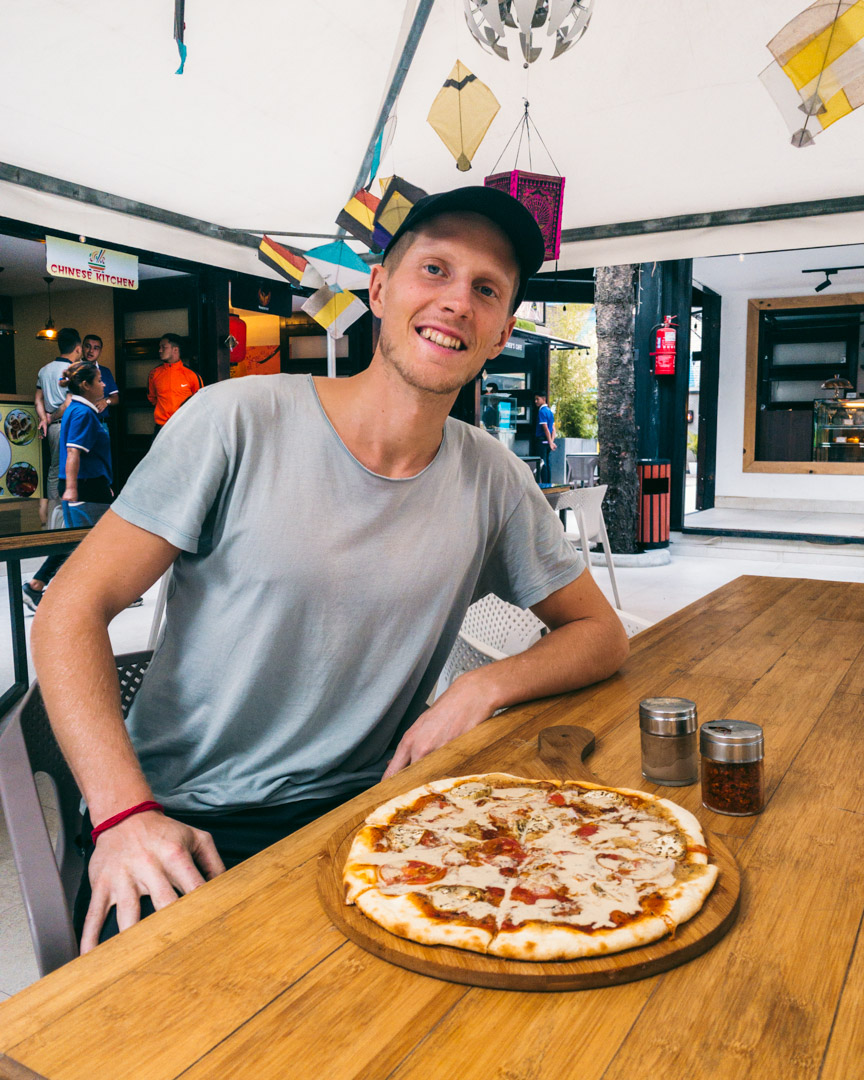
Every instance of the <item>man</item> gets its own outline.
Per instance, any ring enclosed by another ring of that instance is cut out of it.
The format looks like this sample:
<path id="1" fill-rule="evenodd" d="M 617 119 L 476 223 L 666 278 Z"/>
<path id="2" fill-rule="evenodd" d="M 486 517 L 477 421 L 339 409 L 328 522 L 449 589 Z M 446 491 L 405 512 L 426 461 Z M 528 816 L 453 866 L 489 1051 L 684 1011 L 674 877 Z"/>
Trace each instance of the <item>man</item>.
<path id="1" fill-rule="evenodd" d="M 548 405 L 545 395 L 536 394 L 534 399 L 535 405 L 538 409 L 538 415 L 535 433 L 535 440 L 541 460 L 540 474 L 542 483 L 550 483 L 549 454 L 556 449 L 554 419 L 554 414 Z"/>
<path id="2" fill-rule="evenodd" d="M 172 333 L 167 333 L 159 340 L 158 353 L 162 363 L 150 372 L 148 380 L 148 399 L 154 406 L 154 420 L 157 433 L 174 413 L 193 395 L 203 386 L 203 382 L 198 374 L 183 364 L 181 358 L 181 337 Z"/>
<path id="3" fill-rule="evenodd" d="M 97 405 L 101 421 L 107 425 L 109 416 L 109 408 L 117 404 L 119 400 L 119 391 L 111 369 L 98 362 L 104 346 L 101 336 L 94 334 L 86 334 L 82 341 L 83 359 L 98 365 L 105 390 L 105 395 L 103 401 Z"/>
<path id="4" fill-rule="evenodd" d="M 57 488 L 59 461 L 59 426 L 67 397 L 66 390 L 59 384 L 65 370 L 74 362 L 81 358 L 81 340 L 77 330 L 63 327 L 58 333 L 57 341 L 59 356 L 38 371 L 34 401 L 39 421 L 40 438 L 47 439 L 49 463 L 46 480 L 45 495 L 40 503 L 40 516 L 43 525 L 48 524 L 51 509 L 59 502 Z"/>
<path id="5" fill-rule="evenodd" d="M 56 359 L 45 365 L 38 372 L 34 399 L 39 422 L 39 437 L 47 440 L 48 469 L 46 477 L 44 497 L 40 500 L 39 513 L 42 526 L 50 526 L 52 512 L 59 506 L 60 424 L 69 399 L 66 389 L 60 385 L 60 381 L 69 366 L 81 358 L 82 344 L 78 331 L 72 328 L 63 328 L 58 332 L 57 344 L 60 355 Z M 65 560 L 66 555 L 51 555 L 42 564 L 33 578 L 22 586 L 24 606 L 35 612 L 41 600 L 44 588 L 52 579 Z"/>
<path id="6" fill-rule="evenodd" d="M 370 306 L 382 324 L 369 368 L 348 380 L 279 375 L 220 383 L 204 390 L 166 427 L 117 500 L 61 573 L 67 588 L 51 591 L 37 616 L 31 641 L 48 714 L 97 825 L 120 820 L 98 836 L 78 905 L 82 952 L 92 948 L 112 907 L 120 930 L 256 851 L 517 702 L 562 692 L 609 676 L 627 655 L 627 641 L 620 623 L 563 534 L 557 518 L 519 460 L 485 432 L 447 417 L 459 391 L 506 345 L 527 280 L 543 262 L 543 238 L 526 208 L 502 192 L 477 186 L 426 198 L 415 205 L 370 276 Z M 526 653 L 462 675 L 426 710 L 426 703 L 471 601 L 491 591 L 535 612 L 553 630 Z M 173 588 L 164 635 L 124 728 L 106 623 L 173 564 Z M 167 812 L 145 808 L 155 798 Z"/>

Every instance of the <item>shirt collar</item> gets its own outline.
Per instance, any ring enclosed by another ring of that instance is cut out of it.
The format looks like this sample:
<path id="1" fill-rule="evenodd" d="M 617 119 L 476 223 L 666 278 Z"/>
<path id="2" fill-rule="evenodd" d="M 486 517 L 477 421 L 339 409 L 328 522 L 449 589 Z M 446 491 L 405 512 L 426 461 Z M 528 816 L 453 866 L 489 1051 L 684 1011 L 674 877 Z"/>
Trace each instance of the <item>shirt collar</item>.
<path id="1" fill-rule="evenodd" d="M 94 411 L 98 413 L 98 410 L 95 405 L 83 396 L 73 394 L 71 397 L 71 401 L 76 401 L 82 403 L 86 405 Z"/>

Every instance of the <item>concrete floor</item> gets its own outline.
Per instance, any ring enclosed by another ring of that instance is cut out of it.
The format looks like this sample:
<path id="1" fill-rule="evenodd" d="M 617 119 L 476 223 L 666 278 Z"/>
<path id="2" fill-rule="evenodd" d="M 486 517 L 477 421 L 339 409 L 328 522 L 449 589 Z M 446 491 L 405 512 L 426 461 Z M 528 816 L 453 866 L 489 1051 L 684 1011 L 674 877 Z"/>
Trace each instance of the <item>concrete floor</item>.
<path id="1" fill-rule="evenodd" d="M 619 568 L 616 572 L 622 604 L 627 611 L 653 622 L 661 619 L 743 574 L 864 582 L 864 546 L 824 546 L 804 542 L 764 541 L 674 534 L 669 565 L 641 568 Z M 5 826 L 0 819 L 0 999 L 19 991 L 38 977 Z M 134 651 L 146 647 L 153 615 L 156 593 L 155 587 L 145 597 L 144 607 L 122 612 L 110 627 L 115 653 Z M 10 684 L 11 664 L 7 619 L 0 618 L 0 655 L 0 675 Z M 593 567 L 594 576 L 611 600 L 608 571 L 602 567 Z M 32 572 L 35 562 L 26 568 Z"/>

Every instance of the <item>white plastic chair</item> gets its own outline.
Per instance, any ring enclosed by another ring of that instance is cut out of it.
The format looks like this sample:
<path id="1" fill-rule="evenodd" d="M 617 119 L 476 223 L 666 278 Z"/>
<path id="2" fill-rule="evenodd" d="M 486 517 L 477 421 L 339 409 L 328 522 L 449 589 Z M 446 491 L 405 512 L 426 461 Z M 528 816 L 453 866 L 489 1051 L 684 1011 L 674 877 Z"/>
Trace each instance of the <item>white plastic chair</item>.
<path id="1" fill-rule="evenodd" d="M 493 594 L 489 594 L 468 608 L 458 636 L 439 678 L 435 694 L 437 699 L 460 674 L 522 652 L 538 641 L 545 629 L 544 625 L 533 613 L 510 604 Z"/>
<path id="2" fill-rule="evenodd" d="M 556 509 L 560 512 L 569 509 L 575 513 L 581 542 L 580 547 L 589 573 L 593 574 L 590 559 L 590 545 L 599 539 L 606 557 L 616 608 L 620 609 L 621 605 L 607 532 L 602 511 L 602 503 L 609 485 L 598 485 L 568 492 L 561 496 L 557 503 Z"/>
<path id="3" fill-rule="evenodd" d="M 632 638 L 642 631 L 655 624 L 639 616 L 616 609 L 616 613 L 624 627 L 628 638 Z"/>

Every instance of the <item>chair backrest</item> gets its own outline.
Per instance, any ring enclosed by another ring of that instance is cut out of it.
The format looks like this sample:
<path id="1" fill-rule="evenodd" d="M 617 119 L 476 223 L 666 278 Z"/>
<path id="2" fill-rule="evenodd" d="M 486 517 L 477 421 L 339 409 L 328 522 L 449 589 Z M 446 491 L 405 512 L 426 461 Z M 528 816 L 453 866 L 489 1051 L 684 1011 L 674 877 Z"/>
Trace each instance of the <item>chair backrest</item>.
<path id="1" fill-rule="evenodd" d="M 596 478 L 596 470 L 599 463 L 599 455 L 566 455 L 566 461 L 568 476 L 568 482 L 574 483 L 580 486 L 594 486 Z"/>
<path id="2" fill-rule="evenodd" d="M 83 869 L 83 858 L 75 841 L 81 828 L 80 791 L 60 751 L 50 726 L 37 682 L 0 722 L 0 802 L 4 813 L 40 975 L 48 973 L 79 954 L 71 922 L 71 912 Z M 140 685 L 152 653 L 142 652 L 116 657 L 124 717 Z M 52 847 L 34 778 L 35 773 L 44 773 L 50 781 L 58 806 L 58 834 L 56 846 Z"/>
<path id="3" fill-rule="evenodd" d="M 459 676 L 466 672 L 523 651 L 539 640 L 545 628 L 543 623 L 531 612 L 511 605 L 493 594 L 489 594 L 469 607 L 457 638 L 439 677 L 435 693 L 436 698 Z"/>
<path id="4" fill-rule="evenodd" d="M 602 504 L 608 485 L 598 485 L 593 487 L 576 489 L 561 496 L 557 504 L 557 510 L 571 509 L 575 512 L 582 512 L 588 540 L 593 540 L 600 535 Z"/>
<path id="5" fill-rule="evenodd" d="M 490 593 L 469 607 L 460 631 L 462 635 L 482 645 L 488 645 L 505 656 L 511 656 L 523 651 L 540 639 L 545 625 L 530 611 L 519 608 Z"/>

